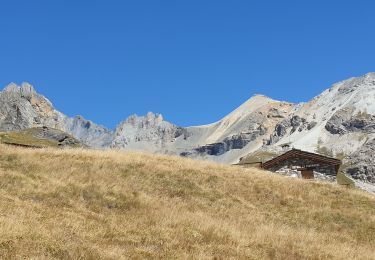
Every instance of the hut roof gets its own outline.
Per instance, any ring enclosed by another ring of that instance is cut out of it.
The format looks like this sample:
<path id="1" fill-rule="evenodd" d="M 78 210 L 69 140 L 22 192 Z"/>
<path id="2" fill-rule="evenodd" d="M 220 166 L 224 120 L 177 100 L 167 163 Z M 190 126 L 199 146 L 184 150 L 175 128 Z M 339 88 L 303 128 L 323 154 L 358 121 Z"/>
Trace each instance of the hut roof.
<path id="1" fill-rule="evenodd" d="M 318 154 L 304 151 L 296 149 L 293 149 L 289 151 L 264 163 L 263 164 L 263 168 L 267 169 L 273 166 L 278 164 L 280 162 L 286 160 L 290 158 L 296 157 L 300 158 L 309 159 L 315 162 L 327 165 L 332 165 L 337 166 L 341 165 L 341 160 L 330 157 L 325 156 Z"/>

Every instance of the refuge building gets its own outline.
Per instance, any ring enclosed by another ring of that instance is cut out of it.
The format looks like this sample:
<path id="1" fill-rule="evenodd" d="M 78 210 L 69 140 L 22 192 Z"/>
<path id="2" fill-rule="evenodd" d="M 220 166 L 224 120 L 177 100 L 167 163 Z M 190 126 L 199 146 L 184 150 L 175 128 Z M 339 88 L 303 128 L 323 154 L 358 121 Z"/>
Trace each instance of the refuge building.
<path id="1" fill-rule="evenodd" d="M 259 156 L 256 154 L 243 159 L 237 165 L 244 167 L 257 167 L 274 172 L 289 176 L 298 177 L 306 179 L 312 179 L 316 178 L 330 180 L 335 180 L 341 165 L 341 160 L 334 158 L 318 154 L 295 149 L 292 149 L 278 156 L 274 155 L 270 158 L 271 154 L 268 154 Z"/>
<path id="2" fill-rule="evenodd" d="M 341 160 L 334 158 L 329 157 L 314 153 L 304 151 L 296 149 L 293 149 L 289 151 L 266 162 L 261 165 L 262 168 L 271 171 L 276 172 L 287 175 L 296 175 L 299 177 L 307 179 L 313 179 L 317 177 L 325 179 L 330 179 L 334 180 L 338 174 L 341 164 Z"/>

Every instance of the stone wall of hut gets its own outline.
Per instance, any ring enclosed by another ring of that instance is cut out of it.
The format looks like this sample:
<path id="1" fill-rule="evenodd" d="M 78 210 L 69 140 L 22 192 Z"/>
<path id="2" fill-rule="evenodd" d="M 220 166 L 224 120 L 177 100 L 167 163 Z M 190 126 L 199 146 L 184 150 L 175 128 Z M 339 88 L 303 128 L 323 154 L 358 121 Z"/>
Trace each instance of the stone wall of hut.
<path id="1" fill-rule="evenodd" d="M 314 174 L 314 178 L 330 180 L 334 180 L 336 177 L 336 171 L 335 166 L 321 164 L 309 159 L 301 158 L 290 158 L 283 161 L 272 167 L 268 168 L 268 170 L 292 177 L 301 177 L 301 173 L 295 169 L 302 168 L 312 166 Z"/>

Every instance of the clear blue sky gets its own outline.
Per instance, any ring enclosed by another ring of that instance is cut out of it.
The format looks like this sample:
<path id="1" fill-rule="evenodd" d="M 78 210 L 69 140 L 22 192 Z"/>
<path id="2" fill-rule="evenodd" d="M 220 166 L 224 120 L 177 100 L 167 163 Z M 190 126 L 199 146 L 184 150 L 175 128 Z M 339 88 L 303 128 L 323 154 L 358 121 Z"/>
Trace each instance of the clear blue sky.
<path id="1" fill-rule="evenodd" d="M 28 81 L 36 87 L 37 91 L 47 96 L 59 110 L 71 116 L 78 114 L 111 128 L 132 113 L 144 114 L 148 111 L 161 112 L 167 120 L 183 126 L 211 123 L 221 118 L 256 93 L 262 93 L 276 99 L 298 102 L 310 99 L 335 82 L 375 70 L 375 1 L 353 0 L 267 1 L 263 0 L 231 1 L 210 0 L 168 1 L 149 1 L 41 0 L 13 0 L 0 2 L 0 83 L 2 87 L 11 82 Z"/>

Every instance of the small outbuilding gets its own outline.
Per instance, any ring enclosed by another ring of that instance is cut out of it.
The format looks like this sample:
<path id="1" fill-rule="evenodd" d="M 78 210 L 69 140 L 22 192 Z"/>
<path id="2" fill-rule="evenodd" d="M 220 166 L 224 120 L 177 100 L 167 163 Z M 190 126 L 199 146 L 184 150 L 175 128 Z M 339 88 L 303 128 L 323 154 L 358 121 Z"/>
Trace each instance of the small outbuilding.
<path id="1" fill-rule="evenodd" d="M 325 156 L 296 149 L 293 149 L 289 151 L 266 162 L 262 163 L 261 168 L 271 171 L 276 172 L 287 175 L 296 175 L 303 178 L 308 179 L 312 179 L 316 177 L 330 179 L 335 179 L 341 165 L 341 160 Z"/>
<path id="2" fill-rule="evenodd" d="M 277 154 L 275 153 L 263 151 L 258 151 L 241 158 L 240 159 L 239 163 L 233 165 L 240 166 L 246 168 L 251 167 L 262 168 L 262 164 L 265 162 L 270 160 L 277 156 Z"/>

